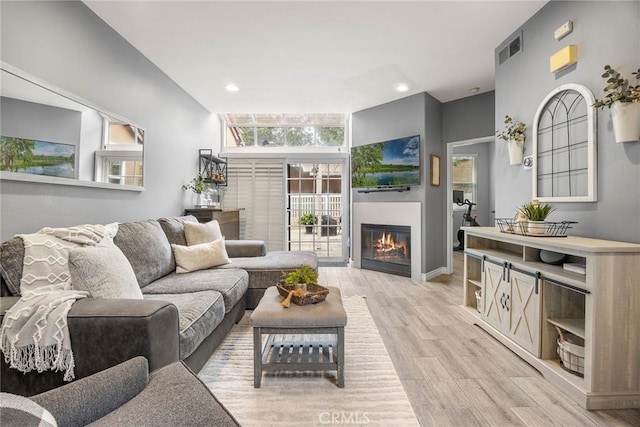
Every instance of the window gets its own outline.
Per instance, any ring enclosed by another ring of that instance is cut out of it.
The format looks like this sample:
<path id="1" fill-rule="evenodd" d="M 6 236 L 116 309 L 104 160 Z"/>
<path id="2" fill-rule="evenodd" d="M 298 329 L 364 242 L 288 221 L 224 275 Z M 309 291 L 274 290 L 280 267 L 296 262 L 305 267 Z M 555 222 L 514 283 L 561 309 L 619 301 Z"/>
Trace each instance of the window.
<path id="1" fill-rule="evenodd" d="M 476 155 L 454 155 L 452 158 L 452 187 L 453 191 L 462 191 L 463 195 L 462 200 L 467 199 L 473 202 L 477 201 L 477 186 Z M 454 200 L 453 210 L 464 210 L 465 206 L 458 206 Z"/>
<path id="2" fill-rule="evenodd" d="M 95 150 L 95 181 L 122 185 L 143 186 L 143 158 L 144 130 L 132 125 L 118 121 L 111 117 L 103 115 L 103 125 L 106 131 L 103 135 L 103 150 Z"/>
<path id="3" fill-rule="evenodd" d="M 337 113 L 292 114 L 224 114 L 225 132 L 224 148 L 245 147 L 267 148 L 274 147 L 338 147 L 346 145 L 347 114 Z"/>

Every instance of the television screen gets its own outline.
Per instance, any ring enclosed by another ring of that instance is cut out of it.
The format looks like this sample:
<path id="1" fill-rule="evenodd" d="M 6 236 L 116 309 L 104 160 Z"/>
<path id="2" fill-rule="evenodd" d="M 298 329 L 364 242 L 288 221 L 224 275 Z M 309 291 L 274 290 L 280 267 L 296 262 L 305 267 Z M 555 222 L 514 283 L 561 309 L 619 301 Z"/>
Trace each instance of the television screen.
<path id="1" fill-rule="evenodd" d="M 364 188 L 421 185 L 420 156 L 420 135 L 363 145 L 351 148 L 351 168 L 352 188 Z"/>

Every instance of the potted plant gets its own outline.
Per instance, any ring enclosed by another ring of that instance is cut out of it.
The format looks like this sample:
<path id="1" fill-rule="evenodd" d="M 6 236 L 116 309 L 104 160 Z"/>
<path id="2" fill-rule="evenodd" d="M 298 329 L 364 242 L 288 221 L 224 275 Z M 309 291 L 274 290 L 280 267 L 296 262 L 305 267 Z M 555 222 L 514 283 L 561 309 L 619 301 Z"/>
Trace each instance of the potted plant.
<path id="1" fill-rule="evenodd" d="M 301 284 L 317 284 L 318 278 L 318 273 L 312 268 L 308 265 L 305 264 L 293 271 L 288 273 L 283 273 L 284 280 L 286 284 L 292 285 Z"/>
<path id="2" fill-rule="evenodd" d="M 610 108 L 616 142 L 635 141 L 640 140 L 640 69 L 632 73 L 638 83 L 636 86 L 629 84 L 628 79 L 623 78 L 618 72 L 609 65 L 605 65 L 602 77 L 606 79 L 607 85 L 603 90 L 607 95 L 601 100 L 597 98 L 592 106 L 603 109 L 606 106 Z"/>
<path id="3" fill-rule="evenodd" d="M 522 163 L 524 147 L 525 133 L 527 125 L 523 122 L 516 122 L 508 115 L 506 115 L 504 121 L 505 127 L 502 131 L 498 130 L 496 132 L 496 136 L 508 143 L 510 165 L 516 165 Z"/>
<path id="4" fill-rule="evenodd" d="M 299 223 L 306 226 L 305 228 L 306 234 L 311 234 L 313 231 L 313 225 L 317 223 L 317 217 L 311 213 L 304 213 L 299 219 Z"/>
<path id="5" fill-rule="evenodd" d="M 545 234 L 545 224 L 544 222 L 548 215 L 556 209 L 551 204 L 539 204 L 537 200 L 533 200 L 533 201 L 522 206 L 518 210 L 520 215 L 527 219 L 527 228 L 528 234 L 536 234 L 541 235 Z"/>
<path id="6" fill-rule="evenodd" d="M 314 304 L 325 300 L 326 297 L 329 292 L 328 288 L 318 285 L 318 273 L 309 265 L 304 264 L 295 270 L 287 273 L 283 271 L 282 275 L 283 279 L 278 282 L 277 287 L 279 293 L 284 300 L 281 303 L 283 307 L 288 308 L 291 301 L 298 305 Z"/>
<path id="7" fill-rule="evenodd" d="M 190 190 L 197 195 L 195 205 L 196 207 L 207 206 L 203 199 L 203 194 L 202 194 L 206 187 L 205 180 L 201 174 L 198 174 L 188 183 L 182 186 L 182 190 Z"/>

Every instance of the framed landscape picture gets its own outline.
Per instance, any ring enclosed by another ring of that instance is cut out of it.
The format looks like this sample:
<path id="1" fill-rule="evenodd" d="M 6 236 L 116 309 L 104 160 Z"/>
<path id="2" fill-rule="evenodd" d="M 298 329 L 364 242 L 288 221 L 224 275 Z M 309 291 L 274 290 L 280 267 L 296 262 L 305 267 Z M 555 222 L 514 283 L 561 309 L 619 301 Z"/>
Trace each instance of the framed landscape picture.
<path id="1" fill-rule="evenodd" d="M 76 178 L 76 146 L 72 144 L 67 144 L 13 137 L 0 136 L 0 170 L 3 171 L 68 178 Z"/>

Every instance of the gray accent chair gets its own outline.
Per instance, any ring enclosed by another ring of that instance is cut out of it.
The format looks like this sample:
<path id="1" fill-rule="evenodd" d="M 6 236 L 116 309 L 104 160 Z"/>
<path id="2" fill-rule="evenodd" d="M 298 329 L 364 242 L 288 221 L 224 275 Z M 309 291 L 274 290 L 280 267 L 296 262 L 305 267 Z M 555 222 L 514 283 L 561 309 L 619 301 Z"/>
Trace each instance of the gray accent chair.
<path id="1" fill-rule="evenodd" d="M 32 400 L 49 411 L 56 420 L 59 426 L 122 426 L 126 425 L 145 426 L 177 426 L 181 425 L 200 426 L 236 427 L 240 425 L 235 419 L 188 367 L 183 362 L 176 362 L 149 373 L 147 361 L 142 357 L 137 357 L 118 365 L 63 386 L 31 397 Z"/>

